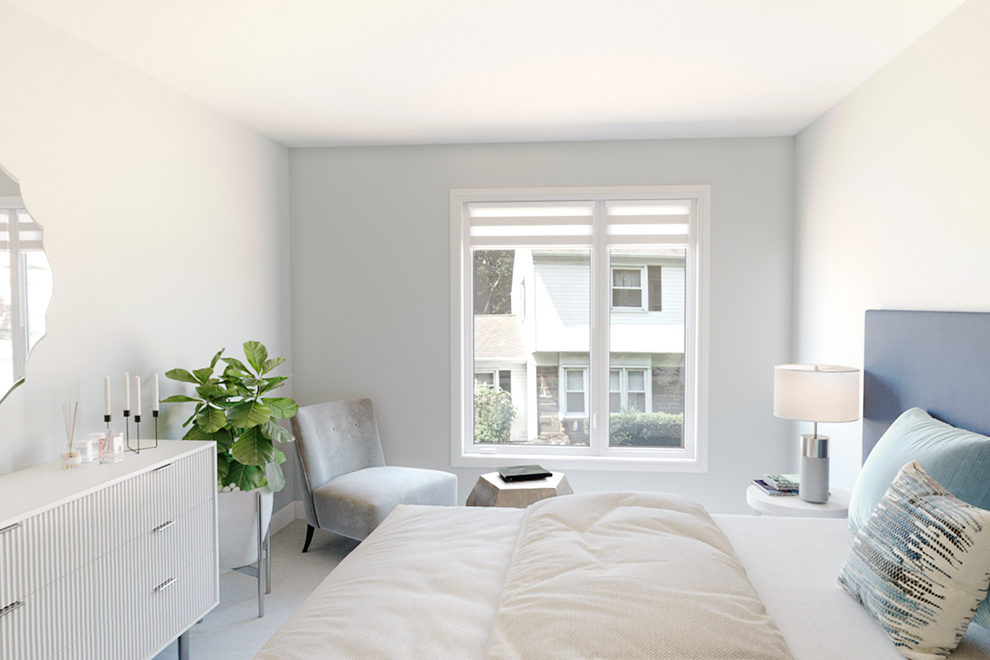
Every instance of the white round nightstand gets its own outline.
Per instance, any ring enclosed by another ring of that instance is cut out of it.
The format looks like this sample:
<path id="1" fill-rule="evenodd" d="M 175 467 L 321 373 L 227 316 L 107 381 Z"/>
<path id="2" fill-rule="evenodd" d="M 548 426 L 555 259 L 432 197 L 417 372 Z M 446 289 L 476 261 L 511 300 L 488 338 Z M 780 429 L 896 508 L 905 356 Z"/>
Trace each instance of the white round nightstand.
<path id="1" fill-rule="evenodd" d="M 821 504 L 807 502 L 798 496 L 772 496 L 765 493 L 756 486 L 751 484 L 746 492 L 747 503 L 754 511 L 754 515 L 761 515 L 799 517 L 841 518 L 847 517 L 850 498 L 850 492 L 834 488 L 830 489 L 828 502 Z"/>

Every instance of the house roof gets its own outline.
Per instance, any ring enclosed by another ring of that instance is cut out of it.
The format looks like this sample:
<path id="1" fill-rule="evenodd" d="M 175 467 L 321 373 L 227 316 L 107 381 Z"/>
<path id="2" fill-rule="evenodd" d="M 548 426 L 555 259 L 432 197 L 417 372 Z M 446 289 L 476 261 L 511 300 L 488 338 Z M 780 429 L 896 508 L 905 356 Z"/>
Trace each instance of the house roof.
<path id="1" fill-rule="evenodd" d="M 500 314 L 496 315 L 478 315 L 474 316 L 475 330 L 475 359 L 514 359 L 525 360 L 526 356 L 521 335 L 519 320 L 515 315 Z"/>

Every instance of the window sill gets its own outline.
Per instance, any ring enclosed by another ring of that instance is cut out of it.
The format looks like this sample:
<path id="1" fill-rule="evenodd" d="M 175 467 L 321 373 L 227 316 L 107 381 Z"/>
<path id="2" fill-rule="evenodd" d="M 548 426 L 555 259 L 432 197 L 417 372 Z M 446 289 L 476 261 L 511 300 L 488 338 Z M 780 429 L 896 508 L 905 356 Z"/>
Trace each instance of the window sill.
<path id="1" fill-rule="evenodd" d="M 549 454 L 520 453 L 512 454 L 508 453 L 486 454 L 473 453 L 452 455 L 452 467 L 481 468 L 492 469 L 514 465 L 539 463 L 544 468 L 555 471 L 576 470 L 605 471 L 617 471 L 699 473 L 707 473 L 707 460 L 703 458 L 641 457 L 585 455 L 581 456 L 565 456 Z"/>

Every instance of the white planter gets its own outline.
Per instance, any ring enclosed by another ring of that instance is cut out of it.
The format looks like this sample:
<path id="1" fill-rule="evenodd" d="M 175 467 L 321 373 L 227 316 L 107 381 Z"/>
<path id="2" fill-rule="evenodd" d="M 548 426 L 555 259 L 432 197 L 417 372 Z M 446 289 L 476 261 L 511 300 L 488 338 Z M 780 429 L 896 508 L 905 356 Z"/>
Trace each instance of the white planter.
<path id="1" fill-rule="evenodd" d="M 249 491 L 227 492 L 218 492 L 219 563 L 220 569 L 232 569 L 252 564 L 258 560 L 257 493 L 261 492 L 262 518 L 262 536 L 267 535 L 273 508 L 273 493 L 266 488 L 260 488 Z"/>

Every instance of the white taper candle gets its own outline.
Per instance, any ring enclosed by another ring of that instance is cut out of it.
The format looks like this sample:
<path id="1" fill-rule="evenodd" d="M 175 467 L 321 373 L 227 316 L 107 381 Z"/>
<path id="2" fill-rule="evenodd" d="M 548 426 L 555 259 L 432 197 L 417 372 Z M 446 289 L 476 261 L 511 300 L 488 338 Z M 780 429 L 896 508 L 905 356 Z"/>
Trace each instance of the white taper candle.
<path id="1" fill-rule="evenodd" d="M 124 376 L 125 384 L 125 397 L 124 410 L 129 412 L 130 408 L 130 386 L 129 373 L 125 372 Z"/>
<path id="2" fill-rule="evenodd" d="M 153 374 L 153 406 L 152 410 L 155 412 L 159 412 L 159 381 L 157 372 Z"/>
<path id="3" fill-rule="evenodd" d="M 141 383 L 140 376 L 135 376 L 135 416 L 141 416 Z"/>
<path id="4" fill-rule="evenodd" d="M 111 389 L 109 376 L 105 376 L 104 388 L 105 390 L 105 416 L 111 416 L 111 402 L 110 393 Z"/>

